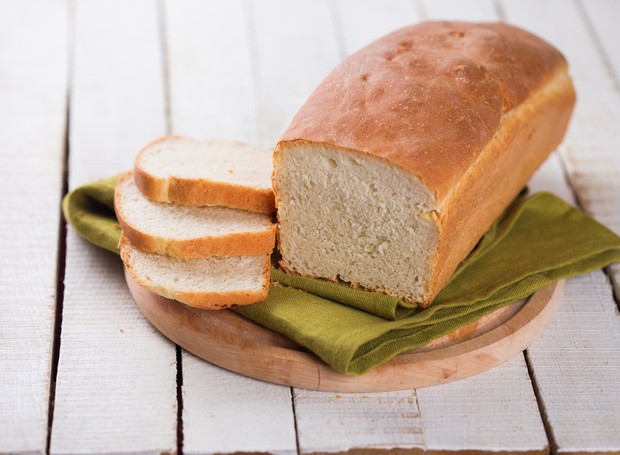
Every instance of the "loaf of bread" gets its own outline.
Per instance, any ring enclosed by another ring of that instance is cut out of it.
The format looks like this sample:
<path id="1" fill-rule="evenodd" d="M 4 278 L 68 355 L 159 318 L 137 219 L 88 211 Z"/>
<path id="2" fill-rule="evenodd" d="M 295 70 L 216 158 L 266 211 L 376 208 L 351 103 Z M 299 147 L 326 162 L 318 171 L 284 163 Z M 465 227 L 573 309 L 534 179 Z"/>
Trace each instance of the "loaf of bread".
<path id="1" fill-rule="evenodd" d="M 116 185 L 114 202 L 116 214 L 125 236 L 142 251 L 180 258 L 200 258 L 216 256 L 270 255 L 274 250 L 276 230 L 270 214 L 264 214 L 217 206 L 192 206 L 150 201 L 142 195 L 135 184 L 132 172 L 120 177 Z"/>
<path id="2" fill-rule="evenodd" d="M 135 161 L 134 176 L 137 185 L 143 195 L 152 201 L 202 206 L 215 205 L 262 213 L 271 213 L 275 211 L 274 197 L 271 183 L 272 167 L 272 150 L 252 146 L 236 141 L 210 140 L 199 140 L 178 136 L 168 136 L 157 140 L 146 146 L 138 155 Z"/>
<path id="3" fill-rule="evenodd" d="M 290 273 L 344 281 L 427 306 L 489 227 L 526 184 L 533 173 L 563 138 L 576 99 L 564 57 L 553 47 L 529 33 L 505 24 L 479 24 L 448 22 L 427 22 L 394 32 L 355 53 L 334 69 L 307 100 L 283 135 L 275 150 L 273 179 L 278 215 L 281 264 Z"/>

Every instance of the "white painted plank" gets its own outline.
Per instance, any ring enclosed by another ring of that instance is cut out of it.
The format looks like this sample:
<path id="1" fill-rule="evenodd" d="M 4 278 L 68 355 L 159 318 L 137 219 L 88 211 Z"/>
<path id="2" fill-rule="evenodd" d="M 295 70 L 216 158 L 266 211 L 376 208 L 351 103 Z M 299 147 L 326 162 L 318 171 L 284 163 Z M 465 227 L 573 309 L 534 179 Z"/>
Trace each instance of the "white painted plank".
<path id="1" fill-rule="evenodd" d="M 356 449 L 390 450 L 396 448 L 403 450 L 422 451 L 425 447 L 425 436 L 417 404 L 415 391 L 390 392 L 366 394 L 319 393 L 296 388 L 294 393 L 300 453 L 342 453 Z"/>
<path id="2" fill-rule="evenodd" d="M 292 2 L 288 0 L 265 0 L 248 4 L 252 5 L 253 11 L 258 70 L 259 104 L 259 130 L 260 140 L 263 145 L 270 146 L 274 145 L 291 121 L 293 116 L 317 85 L 340 60 L 333 23 L 333 12 L 327 0 L 303 0 Z"/>
<path id="3" fill-rule="evenodd" d="M 620 318 L 607 279 L 600 270 L 588 275 L 568 280 L 563 304 L 555 321 L 536 344 L 527 351 L 540 395 L 558 453 L 570 453 L 586 451 L 620 451 L 620 435 L 617 430 L 620 419 L 620 386 L 617 380 L 620 370 Z M 534 31 L 559 47 L 567 55 L 578 93 L 578 102 L 570 132 L 561 151 L 572 184 L 584 209 L 618 231 L 618 217 L 614 207 L 620 207 L 618 139 L 614 130 L 620 122 L 620 112 L 612 103 L 620 104 L 618 94 L 608 72 L 589 35 L 578 10 L 573 3 L 535 2 L 502 2 L 508 20 Z M 528 14 L 526 9 L 536 7 L 537 15 Z"/>
<path id="4" fill-rule="evenodd" d="M 125 284 L 121 261 L 113 254 L 97 249 L 78 236 L 73 230 L 68 233 L 64 307 L 60 358 L 50 453 L 56 454 L 103 453 L 173 453 L 176 449 L 176 426 L 177 420 L 175 347 L 148 323 L 137 308 Z"/>
<path id="5" fill-rule="evenodd" d="M 184 432 L 183 453 L 188 454 L 267 453 L 278 455 L 292 455 L 297 453 L 291 397 L 291 392 L 289 387 L 270 384 L 241 376 L 210 364 L 184 351 L 183 358 L 183 428 Z"/>
<path id="6" fill-rule="evenodd" d="M 581 0 L 580 4 L 588 17 L 594 33 L 603 50 L 606 62 L 610 65 L 616 84 L 616 95 L 620 86 L 620 53 L 618 49 L 618 43 L 620 39 L 618 35 L 618 23 L 620 23 L 620 2 L 611 0 L 591 0 L 585 1 Z M 615 153 L 615 172 L 605 180 L 615 179 L 616 185 L 610 188 L 611 194 L 616 196 L 613 201 L 609 200 L 609 194 L 602 194 L 603 201 L 592 208 L 596 216 L 601 216 L 603 220 L 617 232 L 620 232 L 620 215 L 618 211 L 620 204 L 618 193 L 620 175 L 620 156 L 618 152 L 620 142 L 616 136 L 613 146 Z M 612 265 L 609 269 L 615 289 L 615 295 L 620 297 L 620 265 Z M 590 196 L 589 198 L 601 198 L 601 192 L 605 192 L 605 185 L 600 189 L 596 188 L 598 194 Z M 591 169 L 600 161 L 591 159 L 587 167 Z M 620 121 L 619 109 L 615 109 L 614 121 Z M 617 106 L 619 102 L 617 94 L 614 98 Z M 595 180 L 597 176 L 586 178 L 590 180 Z M 573 179 L 579 178 L 575 174 Z M 589 182 L 584 184 L 589 187 Z M 606 212 L 601 215 L 601 211 Z"/>
<path id="7" fill-rule="evenodd" d="M 202 137 L 220 137 L 244 140 L 255 144 L 258 140 L 256 71 L 253 53 L 249 11 L 245 10 L 243 0 L 226 2 L 208 1 L 170 1 L 165 4 L 170 86 L 171 122 L 174 133 Z M 201 454 L 247 452 L 260 452 L 280 454 L 296 453 L 295 425 L 292 407 L 290 388 L 265 383 L 246 378 L 211 365 L 183 351 L 183 450 L 185 454 Z"/>
<path id="8" fill-rule="evenodd" d="M 226 1 L 181 0 L 165 2 L 165 25 L 168 37 L 167 44 L 168 55 L 172 130 L 177 134 L 198 137 L 233 139 L 254 143 L 258 142 L 257 121 L 257 101 L 255 67 L 252 57 L 252 30 L 249 24 L 248 12 L 244 7 L 244 2 L 240 0 Z"/>
<path id="9" fill-rule="evenodd" d="M 610 64 L 617 83 L 620 83 L 620 53 L 618 49 L 619 36 L 618 35 L 618 25 L 620 22 L 620 2 L 613 0 L 580 0 L 579 2 L 581 7 L 586 13 L 594 33 L 604 52 L 606 60 Z"/>
<path id="10" fill-rule="evenodd" d="M 54 454 L 96 453 L 173 453 L 177 448 L 176 358 L 174 345 L 157 332 L 141 314 L 127 290 L 118 257 L 95 248 L 70 231 L 67 246 L 64 308 L 55 405 L 50 451 Z M 74 73 L 71 102 L 70 167 L 70 187 L 130 168 L 138 149 L 155 137 L 165 132 L 164 100 L 156 2 L 151 0 L 115 1 L 75 1 L 75 38 Z"/>
<path id="11" fill-rule="evenodd" d="M 571 188 L 568 184 L 563 168 L 561 164 L 561 160 L 558 151 L 552 153 L 536 172 L 528 184 L 528 189 L 531 194 L 544 191 L 550 192 L 560 197 L 565 201 L 572 205 L 576 205 L 574 200 L 574 196 Z"/>
<path id="12" fill-rule="evenodd" d="M 109 176 L 132 168 L 135 157 L 139 150 L 152 140 L 166 133 L 162 51 L 159 39 L 157 0 L 106 1 L 88 0 L 75 2 L 76 27 L 75 34 L 71 115 L 71 171 L 69 177 L 71 187 L 103 177 Z"/>
<path id="13" fill-rule="evenodd" d="M 547 417 L 550 422 L 559 453 L 608 452 L 618 453 L 620 449 L 620 387 L 617 380 L 620 376 L 620 320 L 617 308 L 614 304 L 608 278 L 601 271 L 567 280 L 564 298 L 555 321 L 536 344 L 527 350 L 534 372 L 533 377 L 538 385 Z"/>
<path id="14" fill-rule="evenodd" d="M 547 440 L 523 356 L 518 356 L 506 363 L 474 377 L 436 387 L 417 389 L 418 402 L 426 434 L 427 450 L 444 452 L 455 451 L 469 451 L 545 452 L 547 448 Z"/>
<path id="15" fill-rule="evenodd" d="M 390 0 L 386 1 L 368 0 L 338 0 L 337 24 L 341 27 L 343 40 L 342 53 L 346 55 L 354 52 L 373 41 L 393 31 L 419 21 L 419 16 L 414 3 L 410 0 Z"/>
<path id="16" fill-rule="evenodd" d="M 567 57 L 576 88 L 578 100 L 562 156 L 571 182 L 585 211 L 616 232 L 620 233 L 620 141 L 617 129 L 620 124 L 620 94 L 617 83 L 611 75 L 575 3 L 556 0 L 541 2 L 533 0 L 503 2 L 508 20 L 533 31 L 558 47 Z M 613 285 L 620 293 L 620 266 L 611 266 Z M 531 14 L 535 9 L 537 14 Z"/>
<path id="17" fill-rule="evenodd" d="M 423 10 L 428 18 L 435 20 L 453 20 L 478 22 L 487 21 L 499 21 L 498 14 L 493 0 L 462 0 L 458 1 L 450 0 L 433 0 L 423 2 Z"/>
<path id="18" fill-rule="evenodd" d="M 63 1 L 36 1 L 12 2 L 0 0 L 0 149 L 3 165 L 0 169 L 0 194 L 3 211 L 0 233 L 3 254 L 0 259 L 0 450 L 5 453 L 45 453 L 46 445 L 51 362 L 55 311 L 56 265 L 65 125 L 67 73 L 67 4 Z"/>

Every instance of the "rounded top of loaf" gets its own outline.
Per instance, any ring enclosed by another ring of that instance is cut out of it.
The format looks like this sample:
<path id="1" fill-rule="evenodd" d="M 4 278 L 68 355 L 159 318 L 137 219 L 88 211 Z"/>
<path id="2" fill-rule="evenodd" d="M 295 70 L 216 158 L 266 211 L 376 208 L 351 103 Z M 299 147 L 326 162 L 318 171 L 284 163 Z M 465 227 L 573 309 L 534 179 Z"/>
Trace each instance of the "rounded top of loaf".
<path id="1" fill-rule="evenodd" d="M 410 172 L 426 184 L 440 202 L 476 160 L 480 152 L 499 129 L 501 118 L 567 67 L 564 57 L 548 43 L 525 31 L 503 23 L 442 22 L 423 23 L 398 30 L 366 46 L 340 63 L 317 88 L 297 114 L 279 142 L 276 153 L 298 141 L 318 143 L 370 154 L 386 160 Z"/>

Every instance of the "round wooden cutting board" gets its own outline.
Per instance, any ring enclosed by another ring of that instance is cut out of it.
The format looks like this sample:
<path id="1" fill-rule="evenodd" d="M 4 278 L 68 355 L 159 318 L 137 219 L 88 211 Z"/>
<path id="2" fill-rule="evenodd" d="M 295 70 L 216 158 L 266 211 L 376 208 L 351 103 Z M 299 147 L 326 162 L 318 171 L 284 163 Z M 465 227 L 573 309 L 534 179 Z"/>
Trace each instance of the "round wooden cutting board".
<path id="1" fill-rule="evenodd" d="M 149 321 L 167 337 L 188 351 L 209 362 L 240 374 L 269 382 L 314 390 L 344 392 L 367 392 L 399 390 L 435 385 L 475 375 L 502 363 L 515 356 L 531 345 L 553 319 L 562 297 L 564 285 L 563 281 L 550 285 L 534 294 L 529 299 L 513 303 L 421 348 L 401 354 L 361 376 L 348 376 L 333 369 L 313 354 L 287 338 L 229 310 L 213 311 L 196 309 L 158 295 L 137 285 L 126 272 L 126 280 L 137 305 Z"/>

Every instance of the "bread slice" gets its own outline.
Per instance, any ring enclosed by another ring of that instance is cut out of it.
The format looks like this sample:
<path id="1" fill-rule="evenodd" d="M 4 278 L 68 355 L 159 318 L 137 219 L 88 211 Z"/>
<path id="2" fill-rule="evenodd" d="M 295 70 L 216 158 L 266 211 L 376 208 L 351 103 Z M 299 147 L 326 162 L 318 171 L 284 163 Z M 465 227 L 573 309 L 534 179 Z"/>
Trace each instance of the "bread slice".
<path id="1" fill-rule="evenodd" d="M 119 243 L 121 257 L 126 268 L 133 280 L 140 285 L 162 296 L 179 301 L 193 307 L 215 310 L 260 302 L 267 298 L 270 279 L 269 271 L 270 255 L 217 257 L 193 259 L 181 259 L 144 252 L 135 247 L 124 234 Z"/>
<path id="2" fill-rule="evenodd" d="M 120 177 L 116 185 L 114 202 L 116 214 L 124 233 L 134 245 L 142 251 L 180 258 L 201 258 L 213 256 L 235 256 L 272 254 L 275 243 L 276 227 L 270 214 L 256 213 L 216 206 L 186 206 L 168 203 L 154 202 L 144 198 L 136 186 L 132 173 Z"/>
<path id="3" fill-rule="evenodd" d="M 506 24 L 477 24 L 453 22 L 431 22 L 401 29 L 373 43 L 344 60 L 317 88 L 295 117 L 276 147 L 274 158 L 274 188 L 278 208 L 279 242 L 283 268 L 292 273 L 349 282 L 427 307 L 488 228 L 516 196 L 539 165 L 563 139 L 576 98 L 563 56 L 553 47 L 529 33 Z"/>
<path id="4" fill-rule="evenodd" d="M 153 142 L 140 151 L 135 162 L 135 182 L 144 196 L 153 201 L 205 206 L 216 205 L 263 213 L 271 213 L 275 211 L 274 195 L 271 184 L 272 164 L 272 150 L 255 147 L 235 141 L 207 140 L 197 140 L 176 136 L 167 136 Z"/>

